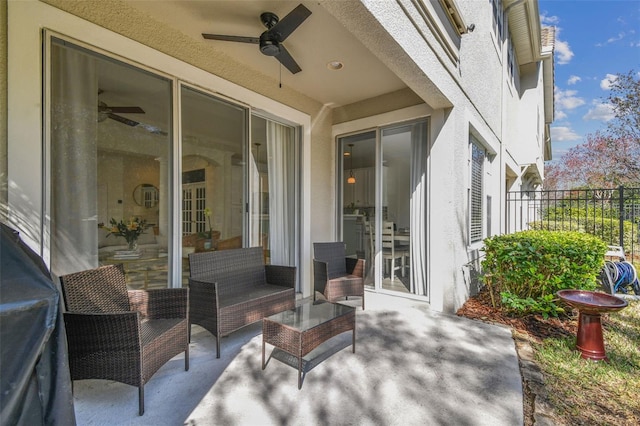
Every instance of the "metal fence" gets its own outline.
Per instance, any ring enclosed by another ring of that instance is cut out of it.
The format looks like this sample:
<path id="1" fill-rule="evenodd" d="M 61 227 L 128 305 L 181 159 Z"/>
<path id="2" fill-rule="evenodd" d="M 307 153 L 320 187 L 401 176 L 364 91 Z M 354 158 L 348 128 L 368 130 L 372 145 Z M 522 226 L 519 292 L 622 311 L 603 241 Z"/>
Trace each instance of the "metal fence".
<path id="1" fill-rule="evenodd" d="M 530 229 L 542 229 L 555 231 L 566 230 L 586 232 L 597 236 L 610 245 L 622 246 L 629 260 L 640 262 L 640 188 L 626 188 L 622 186 L 616 189 L 553 190 L 537 191 L 520 191 L 507 193 L 506 220 L 507 233 Z"/>

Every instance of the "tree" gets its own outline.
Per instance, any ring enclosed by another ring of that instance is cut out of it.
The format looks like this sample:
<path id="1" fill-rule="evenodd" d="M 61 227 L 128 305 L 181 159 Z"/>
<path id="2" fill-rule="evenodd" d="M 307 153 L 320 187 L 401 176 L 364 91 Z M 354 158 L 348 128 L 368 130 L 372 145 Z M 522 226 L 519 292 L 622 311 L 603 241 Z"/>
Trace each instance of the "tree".
<path id="1" fill-rule="evenodd" d="M 610 88 L 610 93 L 607 99 L 613 108 L 615 118 L 609 122 L 609 132 L 619 137 L 630 138 L 640 145 L 640 73 L 636 73 L 632 70 L 625 74 L 616 74 L 616 78 L 612 82 Z"/>
<path id="2" fill-rule="evenodd" d="M 613 110 L 614 117 L 608 124 L 606 132 L 598 132 L 586 135 L 583 143 L 572 148 L 557 161 L 546 165 L 544 185 L 546 189 L 613 188 L 620 185 L 633 186 L 640 186 L 640 74 L 632 70 L 625 74 L 617 74 L 612 81 L 607 99 Z"/>
<path id="3" fill-rule="evenodd" d="M 560 158 L 558 162 L 547 165 L 545 175 L 545 189 L 604 188 L 614 188 L 620 185 L 637 186 L 640 181 L 640 146 L 635 139 L 629 137 L 617 138 L 603 132 L 587 135 L 585 142 L 572 148 Z"/>

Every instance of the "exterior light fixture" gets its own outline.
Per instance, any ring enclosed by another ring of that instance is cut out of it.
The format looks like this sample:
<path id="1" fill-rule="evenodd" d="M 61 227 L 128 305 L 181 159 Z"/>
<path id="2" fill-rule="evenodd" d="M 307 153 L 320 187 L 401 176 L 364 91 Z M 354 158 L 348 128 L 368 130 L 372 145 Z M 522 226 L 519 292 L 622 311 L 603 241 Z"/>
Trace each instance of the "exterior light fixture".
<path id="1" fill-rule="evenodd" d="M 327 67 L 329 70 L 333 70 L 336 71 L 341 69 L 345 66 L 344 65 L 342 62 L 335 60 L 337 61 L 331 61 L 327 63 Z"/>
<path id="2" fill-rule="evenodd" d="M 352 154 L 353 144 L 349 144 L 350 150 L 348 154 L 345 151 L 345 156 L 348 156 L 350 159 L 350 173 L 348 178 L 347 179 L 347 183 L 350 184 L 355 184 L 356 180 L 353 174 L 352 163 Z"/>

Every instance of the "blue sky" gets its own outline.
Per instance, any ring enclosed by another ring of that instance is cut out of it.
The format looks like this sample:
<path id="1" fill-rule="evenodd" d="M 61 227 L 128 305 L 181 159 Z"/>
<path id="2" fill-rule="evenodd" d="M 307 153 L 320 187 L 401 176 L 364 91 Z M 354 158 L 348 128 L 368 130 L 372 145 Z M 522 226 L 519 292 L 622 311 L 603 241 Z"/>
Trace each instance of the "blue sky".
<path id="1" fill-rule="evenodd" d="M 632 69 L 640 73 L 640 0 L 538 0 L 542 26 L 556 26 L 555 60 L 555 120 L 551 127 L 553 159 L 557 160 L 571 147 L 583 142 L 585 136 L 598 130 L 604 130 L 612 116 L 611 110 L 606 103 L 609 80 L 617 73 L 625 74 Z"/>

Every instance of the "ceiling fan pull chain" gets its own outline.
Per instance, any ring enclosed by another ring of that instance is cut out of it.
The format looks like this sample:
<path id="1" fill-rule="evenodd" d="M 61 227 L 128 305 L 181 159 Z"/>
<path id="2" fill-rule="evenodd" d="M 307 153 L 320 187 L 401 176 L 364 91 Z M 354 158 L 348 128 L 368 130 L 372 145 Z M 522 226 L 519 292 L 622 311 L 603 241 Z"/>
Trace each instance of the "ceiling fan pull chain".
<path id="1" fill-rule="evenodd" d="M 282 86 L 282 65 L 280 62 L 279 69 L 279 88 L 283 87 Z"/>

